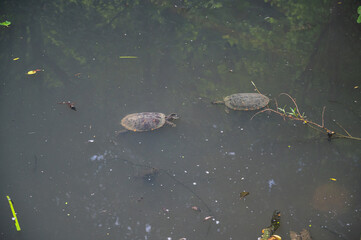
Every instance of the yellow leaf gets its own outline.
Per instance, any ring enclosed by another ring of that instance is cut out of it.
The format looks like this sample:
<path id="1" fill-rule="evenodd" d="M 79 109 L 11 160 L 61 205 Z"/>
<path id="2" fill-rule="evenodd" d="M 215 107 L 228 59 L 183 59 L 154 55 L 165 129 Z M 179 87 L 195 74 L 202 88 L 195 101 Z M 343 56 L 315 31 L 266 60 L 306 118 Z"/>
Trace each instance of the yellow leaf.
<path id="1" fill-rule="evenodd" d="M 28 71 L 27 74 L 30 75 L 36 74 L 36 73 L 40 71 L 45 71 L 42 69 L 36 69 L 34 70 Z"/>
<path id="2" fill-rule="evenodd" d="M 330 178 L 331 181 L 336 181 L 338 180 L 334 178 Z"/>
<path id="3" fill-rule="evenodd" d="M 15 61 L 19 60 L 19 58 L 17 57 L 17 58 L 12 59 Z"/>
<path id="4" fill-rule="evenodd" d="M 355 89 L 359 88 L 359 86 L 354 86 L 354 90 Z"/>
<path id="5" fill-rule="evenodd" d="M 27 74 L 30 75 L 36 74 L 37 71 L 33 70 L 29 71 L 28 70 Z"/>

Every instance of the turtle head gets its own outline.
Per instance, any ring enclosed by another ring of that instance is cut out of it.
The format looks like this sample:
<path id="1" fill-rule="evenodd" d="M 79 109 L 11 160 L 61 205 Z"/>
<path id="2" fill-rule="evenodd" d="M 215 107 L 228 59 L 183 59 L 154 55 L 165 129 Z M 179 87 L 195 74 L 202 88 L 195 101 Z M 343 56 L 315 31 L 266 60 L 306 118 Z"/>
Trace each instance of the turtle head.
<path id="1" fill-rule="evenodd" d="M 172 113 L 167 116 L 167 120 L 173 120 L 178 119 L 181 117 L 175 113 Z"/>

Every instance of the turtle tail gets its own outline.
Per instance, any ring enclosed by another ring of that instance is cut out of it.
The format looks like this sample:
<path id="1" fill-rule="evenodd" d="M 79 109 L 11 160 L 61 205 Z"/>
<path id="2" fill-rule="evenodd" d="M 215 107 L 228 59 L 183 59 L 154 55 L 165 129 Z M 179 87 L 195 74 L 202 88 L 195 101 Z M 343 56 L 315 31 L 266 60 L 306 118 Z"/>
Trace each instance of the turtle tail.
<path id="1" fill-rule="evenodd" d="M 224 104 L 224 101 L 213 101 L 210 103 L 215 104 Z"/>

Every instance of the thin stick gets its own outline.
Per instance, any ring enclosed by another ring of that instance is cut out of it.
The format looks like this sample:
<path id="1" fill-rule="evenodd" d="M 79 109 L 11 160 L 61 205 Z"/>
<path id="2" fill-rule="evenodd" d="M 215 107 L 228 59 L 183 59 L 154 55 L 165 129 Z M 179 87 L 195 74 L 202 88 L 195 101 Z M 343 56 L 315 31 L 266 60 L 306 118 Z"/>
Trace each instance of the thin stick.
<path id="1" fill-rule="evenodd" d="M 295 106 L 298 114 L 300 115 L 298 116 L 302 116 L 300 113 L 298 106 L 296 102 L 289 94 L 285 93 L 281 93 L 280 95 L 285 95 L 289 97 L 291 99 Z"/>
<path id="2" fill-rule="evenodd" d="M 261 94 L 261 93 L 258 89 L 253 81 L 251 81 L 252 84 L 255 88 L 258 93 Z"/>
<path id="3" fill-rule="evenodd" d="M 274 100 L 276 105 L 276 109 L 278 112 L 278 103 L 276 98 L 274 98 Z"/>
<path id="4" fill-rule="evenodd" d="M 270 108 L 266 108 L 254 114 L 251 118 L 251 120 L 257 115 L 266 111 L 271 111 L 279 114 L 280 113 Z"/>
<path id="5" fill-rule="evenodd" d="M 346 134 L 350 137 L 352 137 L 350 133 L 349 135 L 349 132 L 341 126 L 338 122 L 334 120 L 337 125 L 346 132 Z"/>
<path id="6" fill-rule="evenodd" d="M 16 229 L 17 231 L 21 231 L 21 229 L 18 221 L 17 214 L 15 211 L 14 206 L 13 208 L 13 203 L 10 197 L 8 196 L 6 196 L 8 200 L 11 211 L 13 215 L 13 219 L 15 223 Z"/>
<path id="7" fill-rule="evenodd" d="M 326 107 L 326 106 L 323 107 L 322 116 L 322 127 L 324 127 L 324 115 Z"/>
<path id="8" fill-rule="evenodd" d="M 276 98 L 274 98 L 274 99 L 276 106 L 276 111 L 279 112 L 279 110 L 278 103 Z M 284 121 L 285 121 L 285 116 L 282 116 Z"/>
<path id="9" fill-rule="evenodd" d="M 350 136 L 343 135 L 343 134 L 336 133 L 334 134 L 340 138 L 345 138 L 350 139 L 357 140 L 361 141 L 361 138 Z"/>
<path id="10" fill-rule="evenodd" d="M 308 127 L 309 127 L 319 132 L 324 133 L 324 131 L 320 130 L 321 129 L 310 124 L 306 123 Z"/>

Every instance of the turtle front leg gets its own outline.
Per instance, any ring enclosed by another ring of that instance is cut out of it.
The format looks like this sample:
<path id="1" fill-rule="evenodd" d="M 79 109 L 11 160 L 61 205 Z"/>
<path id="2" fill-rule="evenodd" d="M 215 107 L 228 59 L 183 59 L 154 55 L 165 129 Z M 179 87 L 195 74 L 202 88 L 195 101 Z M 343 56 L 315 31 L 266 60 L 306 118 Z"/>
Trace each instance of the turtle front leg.
<path id="1" fill-rule="evenodd" d="M 176 127 L 176 124 L 167 120 L 166 119 L 166 124 L 172 126 L 172 127 Z"/>
<path id="2" fill-rule="evenodd" d="M 125 133 L 129 132 L 130 131 L 126 129 L 122 129 L 118 131 L 115 131 L 115 134 L 117 137 L 122 134 Z"/>

